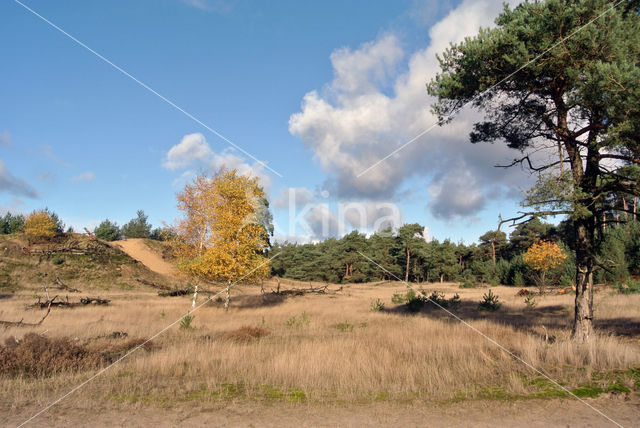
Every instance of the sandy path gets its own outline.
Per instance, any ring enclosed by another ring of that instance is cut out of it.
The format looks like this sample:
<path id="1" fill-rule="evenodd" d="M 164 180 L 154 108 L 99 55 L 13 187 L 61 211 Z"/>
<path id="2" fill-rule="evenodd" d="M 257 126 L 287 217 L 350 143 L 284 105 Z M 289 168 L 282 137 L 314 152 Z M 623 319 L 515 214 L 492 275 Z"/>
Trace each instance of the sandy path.
<path id="1" fill-rule="evenodd" d="M 406 427 L 480 427 L 484 428 L 507 427 L 532 427 L 537 428 L 560 427 L 613 427 L 617 426 L 577 400 L 522 400 L 518 401 L 474 401 L 443 405 L 379 403 L 368 405 L 346 404 L 340 405 L 268 403 L 233 401 L 205 405 L 193 403 L 167 405 L 161 408 L 140 404 L 123 408 L 112 407 L 104 403 L 96 403 L 90 408 L 76 407 L 68 403 L 51 409 L 30 423 L 34 427 L 65 427 L 89 424 L 95 427 L 142 427 L 153 426 L 158 428 L 179 426 L 192 427 L 218 426 L 223 427 L 379 427 L 399 426 Z M 640 416 L 638 396 L 629 400 L 600 398 L 587 400 L 589 404 L 597 408 L 624 427 L 636 426 Z M 33 414 L 25 409 L 19 412 L 13 411 L 0 419 L 3 424 L 15 426 Z"/>
<path id="2" fill-rule="evenodd" d="M 126 239 L 112 242 L 111 245 L 122 250 L 131 257 L 143 264 L 150 270 L 165 276 L 177 276 L 178 272 L 173 265 L 167 262 L 160 256 L 154 252 L 145 244 L 144 239 Z"/>

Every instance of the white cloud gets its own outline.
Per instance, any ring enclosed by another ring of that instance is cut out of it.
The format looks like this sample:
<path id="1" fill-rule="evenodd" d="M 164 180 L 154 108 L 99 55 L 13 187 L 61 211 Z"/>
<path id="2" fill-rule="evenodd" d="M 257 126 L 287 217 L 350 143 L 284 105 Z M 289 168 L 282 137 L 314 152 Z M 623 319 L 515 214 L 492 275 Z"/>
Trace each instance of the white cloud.
<path id="1" fill-rule="evenodd" d="M 186 134 L 178 144 L 172 147 L 168 152 L 165 160 L 162 165 L 169 170 L 175 170 L 184 168 L 195 162 L 207 162 L 213 156 L 213 152 L 209 146 L 204 136 L 200 133 Z"/>
<path id="2" fill-rule="evenodd" d="M 338 208 L 338 218 L 343 228 L 346 229 L 347 224 L 356 229 L 362 230 L 363 229 L 375 232 L 385 229 L 389 227 L 396 229 L 403 225 L 403 217 L 400 208 L 395 204 L 389 201 L 353 201 L 341 203 Z"/>
<path id="3" fill-rule="evenodd" d="M 6 192 L 15 196 L 22 197 L 34 198 L 38 197 L 38 191 L 26 181 L 20 178 L 13 176 L 7 169 L 4 163 L 0 159 L 0 192 Z"/>
<path id="4" fill-rule="evenodd" d="M 458 42 L 477 33 L 480 26 L 489 26 L 502 7 L 501 2 L 484 0 L 466 0 L 430 29 L 430 46 L 411 54 L 406 62 L 407 71 L 400 73 L 396 71 L 405 55 L 395 37 L 388 34 L 355 50 L 339 49 L 330 56 L 335 76 L 322 93 L 314 89 L 303 97 L 301 111 L 290 116 L 289 132 L 302 140 L 329 176 L 325 185 L 336 197 L 350 199 L 387 200 L 397 198 L 400 186 L 408 180 L 424 177 L 430 182 L 431 210 L 435 216 L 448 219 L 472 216 L 484 208 L 487 200 L 515 194 L 518 187 L 526 187 L 526 178 L 522 172 L 492 168 L 496 164 L 513 159 L 518 154 L 502 144 L 470 145 L 468 135 L 479 114 L 466 109 L 450 124 L 433 130 L 360 177 L 360 173 L 418 134 L 437 122 L 429 110 L 434 100 L 427 95 L 425 86 L 440 69 L 435 56 L 453 42 Z M 453 193 L 465 191 L 459 196 Z"/>
<path id="5" fill-rule="evenodd" d="M 289 209 L 291 204 L 294 207 L 300 208 L 313 202 L 315 198 L 313 191 L 303 187 L 293 187 L 289 188 L 282 188 L 279 197 L 274 200 L 274 207 L 282 209 Z"/>
<path id="6" fill-rule="evenodd" d="M 339 222 L 337 217 L 334 213 L 330 211 L 328 204 L 324 203 L 319 203 L 321 204 L 314 205 L 304 217 L 306 224 L 308 233 L 312 239 L 324 240 L 330 237 L 339 237 L 341 230 Z"/>
<path id="7" fill-rule="evenodd" d="M 93 181 L 95 178 L 94 172 L 89 171 L 70 178 L 70 181 L 75 182 L 84 182 Z"/>
<path id="8" fill-rule="evenodd" d="M 162 164 L 165 168 L 173 171 L 178 170 L 196 167 L 205 168 L 215 171 L 223 167 L 230 169 L 236 169 L 240 174 L 253 177 L 258 177 L 262 186 L 267 190 L 270 186 L 271 182 L 269 175 L 265 173 L 263 164 L 256 162 L 249 164 L 246 159 L 236 154 L 236 150 L 232 148 L 226 148 L 219 153 L 215 153 L 211 148 L 205 137 L 200 133 L 186 134 L 178 144 L 174 145 L 167 153 L 166 157 Z M 185 178 L 185 174 L 193 176 L 193 171 L 186 171 L 178 181 Z"/>

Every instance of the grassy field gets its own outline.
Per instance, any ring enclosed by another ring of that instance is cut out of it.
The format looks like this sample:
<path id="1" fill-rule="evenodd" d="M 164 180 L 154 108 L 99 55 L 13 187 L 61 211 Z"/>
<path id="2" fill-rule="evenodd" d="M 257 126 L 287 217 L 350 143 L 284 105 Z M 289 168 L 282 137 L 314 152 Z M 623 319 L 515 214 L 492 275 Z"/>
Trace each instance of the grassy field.
<path id="1" fill-rule="evenodd" d="M 457 406 L 478 400 L 560 399 L 567 393 L 443 311 L 429 305 L 416 313 L 407 312 L 405 305 L 392 303 L 393 295 L 407 292 L 402 283 L 388 283 L 340 286 L 330 285 L 328 293 L 286 297 L 269 293 L 276 283 L 268 282 L 262 295 L 260 287 L 244 285 L 233 288 L 230 311 L 224 312 L 221 302 L 211 301 L 196 312 L 189 328 L 180 328 L 179 323 L 154 340 L 152 346 L 135 352 L 65 400 L 74 406 L 92 408 L 164 408 L 185 403 L 194 408 L 231 401 L 263 404 L 302 405 L 393 403 L 397 404 L 426 403 Z M 606 289 L 598 291 L 595 302 L 598 332 L 593 344 L 578 346 L 568 339 L 573 304 L 571 295 L 550 295 L 537 298 L 539 305 L 531 310 L 512 287 L 493 287 L 503 306 L 496 312 L 478 311 L 476 306 L 488 289 L 461 289 L 455 284 L 430 284 L 424 291 L 440 290 L 448 299 L 458 292 L 462 301 L 454 312 L 482 332 L 558 382 L 581 398 L 616 397 L 636 401 L 640 384 L 640 295 L 623 296 Z M 100 295 L 112 300 L 108 307 L 56 308 L 39 328 L 9 327 L 0 332 L 3 341 L 21 338 L 30 331 L 52 338 L 64 336 L 85 350 L 125 349 L 127 340 L 148 338 L 180 318 L 191 306 L 190 296 L 166 298 L 141 289 L 127 291 L 101 290 Z M 2 414 L 38 409 L 96 373 L 96 367 L 37 377 L 4 374 L 0 379 Z M 18 291 L 0 300 L 0 319 L 34 321 L 42 316 L 43 310 L 24 310 L 34 299 L 33 292 Z M 378 300 L 385 305 L 381 311 L 372 311 L 372 303 Z M 309 287 L 285 281 L 281 287 Z"/>

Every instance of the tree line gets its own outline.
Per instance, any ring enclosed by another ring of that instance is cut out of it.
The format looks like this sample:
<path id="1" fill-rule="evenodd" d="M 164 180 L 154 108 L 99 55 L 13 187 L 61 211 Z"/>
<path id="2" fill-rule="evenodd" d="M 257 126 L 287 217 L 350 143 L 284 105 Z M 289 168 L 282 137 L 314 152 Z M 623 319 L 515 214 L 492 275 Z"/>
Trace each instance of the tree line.
<path id="1" fill-rule="evenodd" d="M 74 229 L 70 226 L 65 229 L 65 224 L 55 212 L 46 208 L 39 210 L 35 210 L 27 215 L 8 212 L 0 219 L 0 234 L 26 233 L 35 236 L 48 237 L 65 232 L 73 233 Z M 138 210 L 136 216 L 122 226 L 108 219 L 103 220 L 93 231 L 97 238 L 107 241 L 113 241 L 128 238 L 147 238 L 157 240 L 169 240 L 173 234 L 169 227 L 159 227 L 153 228 L 152 224 L 148 222 L 148 217 L 143 210 Z"/>
<path id="2" fill-rule="evenodd" d="M 332 238 L 321 242 L 304 244 L 290 243 L 275 243 L 270 251 L 272 275 L 303 281 L 321 281 L 337 283 L 357 283 L 400 279 L 416 283 L 427 282 L 459 282 L 469 286 L 480 284 L 523 286 L 538 285 L 537 270 L 524 260 L 525 253 L 537 242 L 552 242 L 557 244 L 564 256 L 562 262 L 548 272 L 546 280 L 549 284 L 570 287 L 575 284 L 575 241 L 573 237 L 571 219 L 564 220 L 556 226 L 542 221 L 537 217 L 515 227 L 507 237 L 506 232 L 495 230 L 484 233 L 477 244 L 455 243 L 448 239 L 427 241 L 422 234 L 424 227 L 419 224 L 406 224 L 397 230 L 387 229 L 368 236 L 357 231 L 352 232 L 339 239 Z M 631 275 L 640 275 L 640 223 L 635 219 L 625 221 L 620 220 L 601 229 L 597 246 L 597 256 L 603 267 L 595 272 L 596 282 L 601 283 L 623 282 Z M 375 265 L 359 253 L 364 254 L 384 268 Z"/>

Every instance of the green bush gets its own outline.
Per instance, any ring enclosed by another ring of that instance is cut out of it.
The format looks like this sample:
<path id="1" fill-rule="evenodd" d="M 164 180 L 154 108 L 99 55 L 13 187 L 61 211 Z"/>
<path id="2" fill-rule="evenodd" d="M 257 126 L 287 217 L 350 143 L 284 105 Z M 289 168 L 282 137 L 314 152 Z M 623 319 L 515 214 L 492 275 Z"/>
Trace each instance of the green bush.
<path id="1" fill-rule="evenodd" d="M 400 304 L 405 303 L 406 299 L 405 295 L 397 293 L 394 293 L 392 297 L 392 303 L 396 304 Z"/>
<path id="2" fill-rule="evenodd" d="M 449 298 L 447 302 L 449 307 L 454 311 L 458 309 L 461 303 L 461 300 L 459 294 L 456 293 L 455 295 L 450 298 Z"/>
<path id="3" fill-rule="evenodd" d="M 383 302 L 379 299 L 375 299 L 377 300 L 371 302 L 370 308 L 372 312 L 379 312 L 383 311 L 385 306 Z"/>
<path id="4" fill-rule="evenodd" d="M 122 235 L 128 238 L 149 238 L 151 231 L 152 225 L 148 223 L 148 217 L 143 210 L 137 210 L 137 217 L 131 220 L 126 224 L 122 226 L 121 231 Z"/>
<path id="5" fill-rule="evenodd" d="M 406 306 L 410 313 L 411 312 L 418 312 L 423 308 L 425 304 L 425 300 L 421 297 L 415 295 L 415 292 L 413 296 L 413 297 L 407 300 L 406 302 Z"/>
<path id="6" fill-rule="evenodd" d="M 628 238 L 625 228 L 619 227 L 609 227 L 606 231 L 602 240 L 599 245 L 598 254 L 603 266 L 607 269 L 600 269 L 595 273 L 597 283 L 608 283 L 623 282 L 629 277 L 629 273 L 625 251 L 625 243 Z"/>
<path id="7" fill-rule="evenodd" d="M 448 306 L 448 301 L 443 293 L 437 291 L 433 291 L 426 300 L 429 304 L 430 302 L 432 306 L 437 307 L 442 307 L 447 308 Z"/>
<path id="8" fill-rule="evenodd" d="M 526 304 L 527 308 L 533 309 L 534 308 L 537 306 L 537 301 L 536 301 L 534 296 L 530 294 L 525 297 L 524 302 Z"/>
<path id="9" fill-rule="evenodd" d="M 472 280 L 473 279 L 467 278 L 466 278 L 464 282 L 465 283 L 460 284 L 460 286 L 458 287 L 465 289 L 476 288 L 476 286 Z"/>
<path id="10" fill-rule="evenodd" d="M 616 286 L 617 291 L 622 294 L 640 294 L 640 280 L 635 280 L 629 279 L 626 284 L 626 285 L 619 283 Z"/>
<path id="11" fill-rule="evenodd" d="M 107 219 L 102 221 L 99 226 L 94 229 L 94 233 L 97 238 L 107 241 L 114 241 L 120 239 L 121 233 L 119 226 L 115 222 L 111 222 L 111 221 Z"/>
<path id="12" fill-rule="evenodd" d="M 478 310 L 485 311 L 494 311 L 498 310 L 501 306 L 498 296 L 493 294 L 491 290 L 483 295 L 483 299 L 478 306 Z"/>
<path id="13" fill-rule="evenodd" d="M 182 330 L 192 330 L 193 328 L 192 323 L 194 319 L 194 315 L 186 314 L 181 320 L 179 327 Z"/>
<path id="14" fill-rule="evenodd" d="M 340 323 L 334 325 L 334 329 L 335 328 L 342 332 L 349 332 L 353 331 L 354 327 L 354 326 L 347 321 Z"/>
<path id="15" fill-rule="evenodd" d="M 24 227 L 25 217 L 19 214 L 15 215 L 7 212 L 4 217 L 0 218 L 0 234 L 11 234 L 15 233 L 22 232 Z"/>

